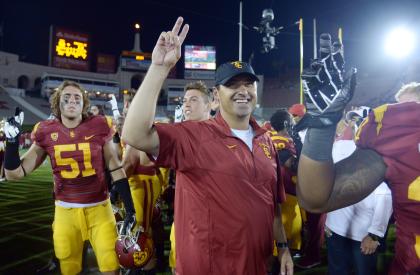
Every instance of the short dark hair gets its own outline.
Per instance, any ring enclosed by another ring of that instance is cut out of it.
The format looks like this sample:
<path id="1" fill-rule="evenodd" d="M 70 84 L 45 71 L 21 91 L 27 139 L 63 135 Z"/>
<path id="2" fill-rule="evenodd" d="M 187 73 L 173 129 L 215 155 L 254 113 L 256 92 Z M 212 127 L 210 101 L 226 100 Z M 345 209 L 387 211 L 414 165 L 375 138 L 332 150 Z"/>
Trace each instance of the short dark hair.
<path id="1" fill-rule="evenodd" d="M 278 110 L 271 116 L 270 121 L 271 126 L 277 131 L 281 131 L 284 130 L 286 120 L 290 125 L 291 121 L 291 116 L 289 112 L 284 108 L 282 108 Z"/>

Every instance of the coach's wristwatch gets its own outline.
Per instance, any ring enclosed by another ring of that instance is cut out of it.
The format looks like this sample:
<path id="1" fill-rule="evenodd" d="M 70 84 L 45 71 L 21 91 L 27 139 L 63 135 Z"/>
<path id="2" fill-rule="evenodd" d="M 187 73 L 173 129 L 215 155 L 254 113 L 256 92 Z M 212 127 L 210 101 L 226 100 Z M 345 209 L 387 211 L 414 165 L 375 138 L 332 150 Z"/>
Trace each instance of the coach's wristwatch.
<path id="1" fill-rule="evenodd" d="M 283 249 L 288 248 L 288 243 L 286 242 L 280 242 L 276 241 L 276 247 L 279 248 Z"/>
<path id="2" fill-rule="evenodd" d="M 372 233 L 368 233 L 368 236 L 374 241 L 378 241 L 382 238 Z"/>

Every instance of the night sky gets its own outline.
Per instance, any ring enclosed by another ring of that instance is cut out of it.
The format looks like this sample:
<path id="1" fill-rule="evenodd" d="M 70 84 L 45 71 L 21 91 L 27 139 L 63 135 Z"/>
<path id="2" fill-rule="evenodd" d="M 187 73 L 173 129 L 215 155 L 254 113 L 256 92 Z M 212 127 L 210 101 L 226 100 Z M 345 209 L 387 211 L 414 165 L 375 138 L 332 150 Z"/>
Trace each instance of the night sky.
<path id="1" fill-rule="evenodd" d="M 238 36 L 239 0 L 213 1 L 206 0 L 196 1 L 168 0 L 108 1 L 38 1 L 0 0 L 0 21 L 3 25 L 3 38 L 0 44 L 2 50 L 20 55 L 23 61 L 47 65 L 48 59 L 48 48 L 49 28 L 51 24 L 73 30 L 89 33 L 91 41 L 91 53 L 104 53 L 118 56 L 122 50 L 131 50 L 133 46 L 133 23 L 138 22 L 142 25 L 141 44 L 143 51 L 150 52 L 161 30 L 169 30 L 178 15 L 182 15 L 190 25 L 190 32 L 185 43 L 199 45 L 216 45 L 218 64 L 238 58 Z M 335 37 L 339 26 L 343 28 L 347 61 L 360 67 L 369 66 L 383 59 L 382 46 L 383 37 L 392 26 L 403 25 L 420 30 L 419 14 L 420 0 L 410 0 L 383 1 L 375 0 L 340 0 L 332 1 L 298 0 L 294 1 L 264 0 L 244 0 L 243 5 L 243 20 L 245 25 L 250 28 L 259 24 L 263 8 L 273 8 L 275 16 L 274 26 L 284 26 L 285 30 L 276 37 L 278 49 L 264 55 L 260 53 L 261 35 L 251 30 L 244 30 L 243 45 L 243 59 L 247 60 L 253 51 L 255 57 L 253 63 L 258 73 L 262 73 L 269 76 L 277 74 L 286 68 L 296 68 L 299 64 L 299 38 L 298 27 L 294 24 L 301 16 L 304 20 L 305 57 L 307 61 L 312 55 L 312 19 L 316 17 L 318 24 L 318 34 L 322 32 L 332 32 Z"/>

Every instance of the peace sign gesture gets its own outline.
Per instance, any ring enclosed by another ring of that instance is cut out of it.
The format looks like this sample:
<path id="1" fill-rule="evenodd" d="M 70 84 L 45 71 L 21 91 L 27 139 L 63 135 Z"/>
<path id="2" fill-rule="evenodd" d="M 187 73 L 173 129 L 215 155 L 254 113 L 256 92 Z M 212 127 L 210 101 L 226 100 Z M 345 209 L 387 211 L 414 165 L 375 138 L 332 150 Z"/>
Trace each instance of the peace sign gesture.
<path id="1" fill-rule="evenodd" d="M 161 33 L 155 46 L 152 53 L 152 64 L 165 66 L 170 69 L 174 66 L 181 56 L 181 46 L 185 39 L 189 29 L 189 25 L 187 24 L 184 25 L 181 32 L 180 32 L 183 21 L 183 17 L 178 17 L 177 21 L 173 27 L 172 31 L 164 32 Z"/>

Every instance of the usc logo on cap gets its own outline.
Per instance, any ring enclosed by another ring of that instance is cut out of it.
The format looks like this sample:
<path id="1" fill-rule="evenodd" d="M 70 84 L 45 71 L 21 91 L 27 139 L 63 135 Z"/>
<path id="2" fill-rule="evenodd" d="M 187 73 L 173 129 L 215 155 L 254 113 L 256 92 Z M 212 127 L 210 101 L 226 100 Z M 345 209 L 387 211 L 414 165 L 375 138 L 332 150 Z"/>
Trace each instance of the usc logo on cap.
<path id="1" fill-rule="evenodd" d="M 234 67 L 238 69 L 242 69 L 243 67 L 243 63 L 239 61 L 234 61 L 236 62 L 231 62 L 231 63 Z"/>

